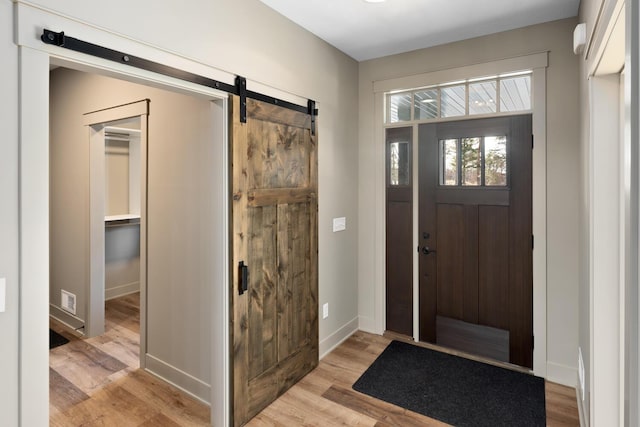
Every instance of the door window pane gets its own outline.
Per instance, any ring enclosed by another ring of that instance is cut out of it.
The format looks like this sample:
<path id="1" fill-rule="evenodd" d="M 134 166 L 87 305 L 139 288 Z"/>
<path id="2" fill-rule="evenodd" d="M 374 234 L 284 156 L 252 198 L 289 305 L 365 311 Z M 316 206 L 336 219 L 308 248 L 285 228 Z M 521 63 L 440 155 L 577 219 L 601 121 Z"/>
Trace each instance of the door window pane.
<path id="1" fill-rule="evenodd" d="M 429 89 L 426 90 L 415 92 L 414 97 L 415 100 L 414 113 L 415 120 L 433 119 L 438 117 L 438 89 Z"/>
<path id="2" fill-rule="evenodd" d="M 469 84 L 469 114 L 488 114 L 496 112 L 496 80 L 482 82 Z"/>
<path id="3" fill-rule="evenodd" d="M 406 121 L 411 121 L 411 100 L 412 96 L 411 93 L 401 93 L 399 94 L 393 94 L 389 96 L 389 115 L 390 113 L 389 121 L 392 123 Z"/>
<path id="4" fill-rule="evenodd" d="M 531 109 L 531 75 L 526 75 L 517 77 L 501 79 L 500 83 L 500 111 L 507 112 L 529 110 Z"/>
<path id="5" fill-rule="evenodd" d="M 441 103 L 442 117 L 451 117 L 460 116 L 465 114 L 466 96 L 466 85 L 460 85 L 456 86 L 444 87 L 441 90 Z"/>
<path id="6" fill-rule="evenodd" d="M 490 186 L 507 186 L 507 153 L 506 144 L 507 140 L 506 136 L 492 136 L 490 137 L 485 137 L 484 143 L 485 167 L 485 185 Z"/>
<path id="7" fill-rule="evenodd" d="M 464 186 L 477 186 L 481 185 L 481 162 L 480 139 L 481 138 L 476 137 L 472 138 L 463 138 L 461 141 L 461 184 Z"/>
<path id="8" fill-rule="evenodd" d="M 448 139 L 446 140 L 440 140 L 440 185 L 453 186 L 458 185 L 458 139 Z"/>
<path id="9" fill-rule="evenodd" d="M 390 151 L 389 156 L 390 186 L 406 186 L 410 185 L 410 167 L 409 158 L 410 154 L 409 149 L 409 142 L 405 141 L 399 142 L 391 142 L 389 149 Z"/>

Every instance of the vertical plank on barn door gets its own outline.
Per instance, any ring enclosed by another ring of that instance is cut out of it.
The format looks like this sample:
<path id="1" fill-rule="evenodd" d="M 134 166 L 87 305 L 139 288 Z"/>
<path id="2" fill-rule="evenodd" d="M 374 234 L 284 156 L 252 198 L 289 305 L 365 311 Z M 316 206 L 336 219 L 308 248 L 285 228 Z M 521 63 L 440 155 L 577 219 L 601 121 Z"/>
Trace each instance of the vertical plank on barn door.
<path id="1" fill-rule="evenodd" d="M 232 130 L 232 235 L 233 248 L 231 298 L 233 357 L 233 424 L 237 426 L 245 423 L 314 368 L 318 362 L 317 183 L 317 137 L 310 134 L 310 119 L 308 115 L 253 100 L 247 99 L 247 124 L 239 123 L 239 98 L 233 95 L 231 112 Z M 248 267 L 248 290 L 241 293 L 242 272 L 240 262 Z"/>

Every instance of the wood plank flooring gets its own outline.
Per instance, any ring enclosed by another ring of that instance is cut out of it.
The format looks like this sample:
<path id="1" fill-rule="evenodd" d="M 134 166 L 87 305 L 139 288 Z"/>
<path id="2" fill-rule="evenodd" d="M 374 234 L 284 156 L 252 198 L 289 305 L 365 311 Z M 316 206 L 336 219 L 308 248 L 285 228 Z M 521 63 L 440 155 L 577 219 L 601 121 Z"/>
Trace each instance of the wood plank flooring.
<path id="1" fill-rule="evenodd" d="M 70 340 L 68 344 L 50 350 L 50 426 L 209 426 L 210 412 L 207 406 L 153 376 L 139 369 L 139 293 L 107 301 L 105 307 L 105 335 L 87 339 L 81 339 L 63 325 L 53 319 L 50 320 L 50 327 Z"/>
<path id="2" fill-rule="evenodd" d="M 209 408 L 153 376 L 139 369 L 138 362 L 139 322 L 139 296 L 136 294 L 107 302 L 106 310 L 106 332 L 104 336 L 81 340 L 52 319 L 51 327 L 72 341 L 50 351 L 50 426 L 198 426 L 209 425 Z M 441 422 L 354 391 L 351 386 L 386 347 L 391 339 L 362 332 L 357 332 L 323 359 L 317 368 L 248 423 L 249 427 L 272 426 L 447 426 Z M 546 387 L 547 426 L 579 426 L 576 397 L 574 389 L 547 382 Z"/>
<path id="3" fill-rule="evenodd" d="M 388 338 L 361 332 L 356 333 L 323 359 L 316 369 L 253 419 L 247 425 L 252 427 L 265 426 L 295 426 L 299 425 L 318 426 L 446 426 L 446 424 L 357 392 L 351 388 L 354 383 L 392 340 Z M 575 390 L 571 388 L 549 382 L 545 383 L 547 419 L 547 426 L 579 426 L 579 420 Z"/>

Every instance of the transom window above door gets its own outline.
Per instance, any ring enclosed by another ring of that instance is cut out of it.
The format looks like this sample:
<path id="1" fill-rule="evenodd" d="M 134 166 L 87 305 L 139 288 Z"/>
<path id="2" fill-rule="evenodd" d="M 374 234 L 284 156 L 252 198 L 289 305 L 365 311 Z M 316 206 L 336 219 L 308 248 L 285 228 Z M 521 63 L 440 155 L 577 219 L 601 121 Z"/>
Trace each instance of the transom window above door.
<path id="1" fill-rule="evenodd" d="M 414 121 L 425 122 L 451 118 L 460 118 L 466 116 L 487 116 L 507 113 L 528 111 L 532 109 L 531 94 L 531 71 L 500 75 L 447 83 L 409 91 L 390 93 L 386 94 L 386 114 L 385 120 L 386 124 Z"/>
<path id="2" fill-rule="evenodd" d="M 508 183 L 508 163 L 507 136 L 477 136 L 452 139 L 445 139 L 439 140 L 439 186 L 485 187 L 506 187 Z"/>

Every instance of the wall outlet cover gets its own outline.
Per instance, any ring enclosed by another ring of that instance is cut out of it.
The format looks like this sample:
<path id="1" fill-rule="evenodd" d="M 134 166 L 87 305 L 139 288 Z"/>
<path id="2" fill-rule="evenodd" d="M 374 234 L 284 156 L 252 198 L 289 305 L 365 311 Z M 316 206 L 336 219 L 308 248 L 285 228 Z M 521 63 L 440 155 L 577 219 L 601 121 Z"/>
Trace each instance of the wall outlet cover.
<path id="1" fill-rule="evenodd" d="M 333 232 L 335 232 L 342 231 L 346 229 L 346 217 L 341 217 L 337 218 L 333 218 Z"/>
<path id="2" fill-rule="evenodd" d="M 328 303 L 324 303 L 323 306 L 323 319 L 324 319 L 328 318 L 329 312 L 329 305 Z"/>

